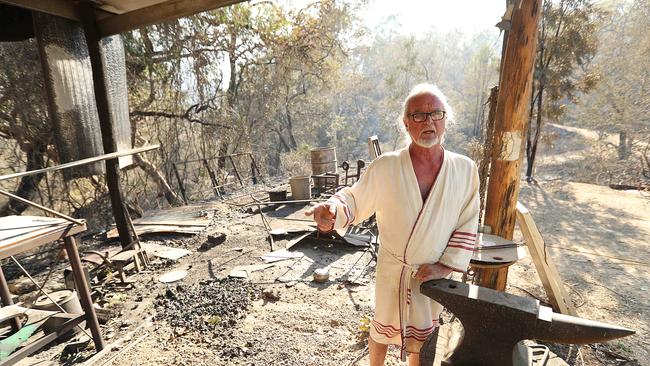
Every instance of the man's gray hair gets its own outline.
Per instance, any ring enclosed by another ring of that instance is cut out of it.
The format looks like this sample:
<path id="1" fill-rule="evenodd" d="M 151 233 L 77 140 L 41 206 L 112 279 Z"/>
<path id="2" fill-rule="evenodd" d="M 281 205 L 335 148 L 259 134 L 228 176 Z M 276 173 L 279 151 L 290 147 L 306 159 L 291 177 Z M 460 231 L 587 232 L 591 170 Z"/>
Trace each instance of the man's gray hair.
<path id="1" fill-rule="evenodd" d="M 452 109 L 447 100 L 447 98 L 437 86 L 433 84 L 426 83 L 422 83 L 417 85 L 412 88 L 409 94 L 404 101 L 403 106 L 402 120 L 408 119 L 408 105 L 411 99 L 417 96 L 425 94 L 431 95 L 437 98 L 443 104 L 446 114 L 446 120 L 447 124 L 451 124 L 455 122 L 453 109 Z"/>

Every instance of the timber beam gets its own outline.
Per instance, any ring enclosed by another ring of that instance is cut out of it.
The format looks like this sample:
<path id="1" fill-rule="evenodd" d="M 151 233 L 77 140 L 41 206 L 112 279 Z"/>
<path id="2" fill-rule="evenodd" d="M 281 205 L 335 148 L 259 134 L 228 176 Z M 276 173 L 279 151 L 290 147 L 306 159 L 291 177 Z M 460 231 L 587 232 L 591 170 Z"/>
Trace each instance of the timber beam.
<path id="1" fill-rule="evenodd" d="M 115 12 L 115 8 L 92 3 L 92 11 L 96 24 L 98 37 L 101 38 L 126 32 L 147 26 L 173 20 L 206 11 L 246 1 L 249 0 L 167 0 L 148 6 L 134 9 L 123 13 Z M 80 22 L 82 22 L 82 17 L 79 11 L 78 2 L 70 0 L 0 0 L 0 2 L 20 8 L 49 14 Z"/>
<path id="2" fill-rule="evenodd" d="M 492 228 L 492 234 L 511 240 L 514 232 L 516 216 L 516 205 L 518 197 L 523 152 L 525 147 L 524 138 L 527 127 L 530 97 L 532 90 L 532 77 L 536 52 L 539 18 L 542 11 L 542 0 L 521 0 L 520 5 L 514 9 L 500 80 L 495 117 L 493 148 L 487 193 L 485 218 L 484 223 Z M 501 285 L 492 287 L 498 290 L 504 290 L 507 279 L 507 266 L 498 273 Z"/>
<path id="3" fill-rule="evenodd" d="M 97 26 L 99 34 L 102 37 L 118 34 L 151 25 L 159 23 L 173 20 L 205 11 L 239 3 L 245 0 L 171 0 L 121 14 L 109 17 L 98 21 Z"/>

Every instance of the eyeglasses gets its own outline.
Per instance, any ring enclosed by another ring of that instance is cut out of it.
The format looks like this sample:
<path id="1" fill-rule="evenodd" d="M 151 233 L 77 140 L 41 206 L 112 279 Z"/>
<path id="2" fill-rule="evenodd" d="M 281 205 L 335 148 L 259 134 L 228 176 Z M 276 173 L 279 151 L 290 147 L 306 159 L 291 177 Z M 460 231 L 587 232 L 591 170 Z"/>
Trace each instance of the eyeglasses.
<path id="1" fill-rule="evenodd" d="M 442 110 L 435 110 L 435 111 L 427 113 L 415 113 L 408 115 L 414 120 L 412 121 L 420 123 L 426 121 L 428 116 L 429 117 L 430 117 L 432 121 L 437 121 L 441 120 L 445 118 L 446 112 Z"/>

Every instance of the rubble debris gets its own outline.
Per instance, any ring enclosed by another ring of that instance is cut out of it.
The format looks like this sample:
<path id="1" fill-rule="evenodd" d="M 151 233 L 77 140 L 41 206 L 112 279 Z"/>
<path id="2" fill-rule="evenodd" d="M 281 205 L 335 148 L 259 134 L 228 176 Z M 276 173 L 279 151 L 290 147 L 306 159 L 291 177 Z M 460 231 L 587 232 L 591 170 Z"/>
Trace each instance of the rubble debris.
<path id="1" fill-rule="evenodd" d="M 270 234 L 276 236 L 284 236 L 288 235 L 288 231 L 286 229 L 282 228 L 276 228 L 278 229 L 274 229 L 270 230 Z"/>
<path id="2" fill-rule="evenodd" d="M 204 204 L 205 205 L 185 206 L 170 208 L 163 210 L 148 212 L 141 218 L 133 220 L 133 225 L 137 234 L 139 235 L 155 233 L 173 233 L 188 234 L 192 235 L 201 233 L 210 223 L 214 214 L 214 208 Z M 107 233 L 107 238 L 114 238 L 119 236 L 115 227 Z"/>
<path id="3" fill-rule="evenodd" d="M 18 295 L 23 295 L 37 290 L 37 287 L 32 281 L 25 277 L 21 277 L 8 283 L 8 287 L 11 293 Z"/>
<path id="4" fill-rule="evenodd" d="M 264 299 L 268 301 L 273 302 L 280 300 L 281 296 L 280 292 L 276 289 L 272 288 L 265 288 L 262 294 Z"/>
<path id="5" fill-rule="evenodd" d="M 245 316 L 246 312 L 252 301 L 258 298 L 261 292 L 256 285 L 237 279 L 226 278 L 219 280 L 211 280 L 203 281 L 196 285 L 189 287 L 178 285 L 174 288 L 169 287 L 164 294 L 159 295 L 154 302 L 157 313 L 155 317 L 156 321 L 165 320 L 174 328 L 182 328 L 189 333 L 193 332 L 220 338 L 227 337 L 232 326 Z"/>
<path id="6" fill-rule="evenodd" d="M 237 278 L 244 279 L 248 278 L 248 272 L 244 270 L 238 269 L 232 269 L 229 274 L 229 277 L 233 278 Z"/>
<path id="7" fill-rule="evenodd" d="M 226 234 L 222 232 L 214 231 L 207 235 L 207 241 L 201 244 L 197 251 L 204 252 L 213 248 L 218 245 L 222 244 L 226 239 Z"/>
<path id="8" fill-rule="evenodd" d="M 173 260 L 177 260 L 191 253 L 190 251 L 185 249 L 179 248 L 175 248 L 152 243 L 141 243 L 143 249 L 154 256 L 165 259 Z"/>
<path id="9" fill-rule="evenodd" d="M 172 270 L 174 271 L 170 271 L 163 274 L 159 277 L 159 281 L 163 283 L 171 283 L 176 282 L 181 280 L 187 276 L 188 272 L 184 270 Z"/>
<path id="10" fill-rule="evenodd" d="M 229 276 L 237 278 L 247 278 L 249 273 L 252 272 L 266 269 L 275 265 L 271 263 L 267 263 L 265 264 L 260 264 L 241 266 L 237 266 L 233 268 L 230 272 Z"/>
<path id="11" fill-rule="evenodd" d="M 317 230 L 312 230 L 310 231 L 305 233 L 291 240 L 286 244 L 285 248 L 288 249 L 289 249 L 300 242 L 305 238 L 315 232 Z"/>
<path id="12" fill-rule="evenodd" d="M 291 259 L 298 259 L 303 257 L 305 253 L 299 252 L 292 252 L 285 249 L 281 249 L 271 252 L 267 253 L 267 254 L 261 257 L 266 263 L 271 263 L 284 260 Z"/>

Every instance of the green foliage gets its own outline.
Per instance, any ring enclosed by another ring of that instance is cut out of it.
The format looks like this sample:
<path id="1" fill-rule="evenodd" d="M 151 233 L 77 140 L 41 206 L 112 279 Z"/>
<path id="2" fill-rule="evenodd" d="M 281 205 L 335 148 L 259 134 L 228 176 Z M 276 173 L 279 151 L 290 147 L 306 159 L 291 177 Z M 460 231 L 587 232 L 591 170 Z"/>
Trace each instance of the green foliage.
<path id="1" fill-rule="evenodd" d="M 539 28 L 537 52 L 533 77 L 533 85 L 531 97 L 529 127 L 527 131 L 527 142 L 526 146 L 527 168 L 526 176 L 532 181 L 538 143 L 542 136 L 544 118 L 556 120 L 565 113 L 567 104 L 577 104 L 577 96 L 590 91 L 596 84 L 599 76 L 588 67 L 596 52 L 598 43 L 596 32 L 606 13 L 594 5 L 591 0 L 561 0 L 559 1 L 544 1 L 541 23 Z"/>
<path id="2" fill-rule="evenodd" d="M 598 8 L 589 0 L 562 0 L 558 2 L 552 1 L 544 1 L 543 11 L 538 38 L 538 47 L 534 75 L 534 99 L 531 108 L 537 98 L 543 98 L 543 115 L 551 119 L 556 119 L 561 116 L 567 103 L 577 103 L 578 93 L 585 93 L 590 91 L 595 85 L 599 77 L 597 73 L 589 69 L 589 64 L 596 52 L 598 43 L 597 30 L 606 13 Z M 534 116 L 536 109 L 532 108 Z"/>
<path id="3" fill-rule="evenodd" d="M 571 117 L 581 120 L 581 124 L 609 133 L 626 132 L 631 139 L 641 138 L 650 134 L 650 61 L 650 39 L 647 32 L 650 27 L 650 2 L 638 0 L 633 2 L 623 1 L 611 2 L 608 10 L 612 17 L 596 32 L 603 43 L 593 61 L 595 72 L 598 76 L 598 82 L 591 94 L 583 96 L 583 104 L 575 108 Z"/>

